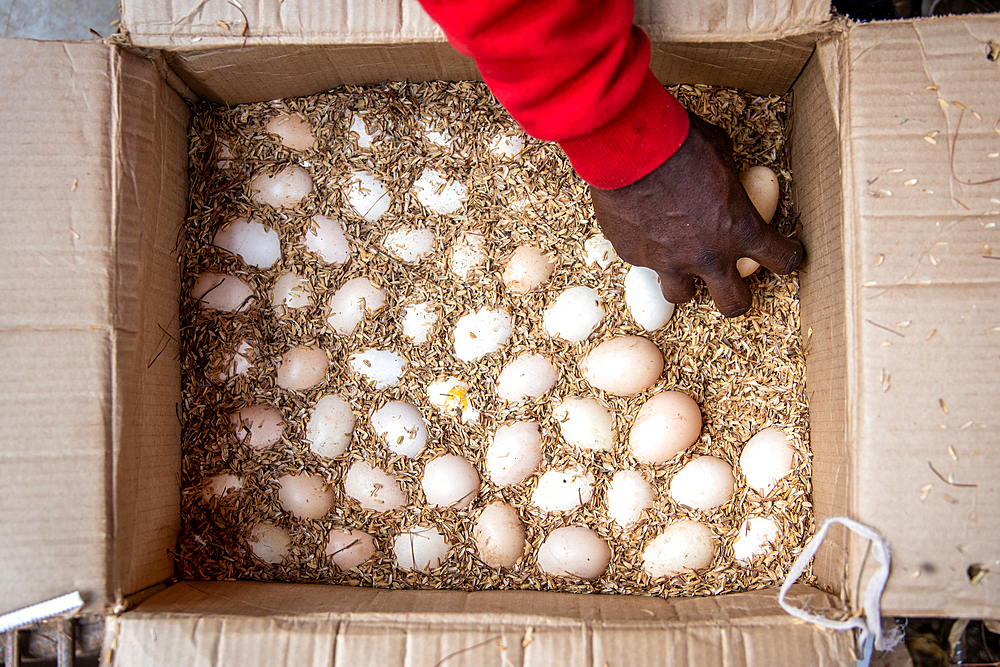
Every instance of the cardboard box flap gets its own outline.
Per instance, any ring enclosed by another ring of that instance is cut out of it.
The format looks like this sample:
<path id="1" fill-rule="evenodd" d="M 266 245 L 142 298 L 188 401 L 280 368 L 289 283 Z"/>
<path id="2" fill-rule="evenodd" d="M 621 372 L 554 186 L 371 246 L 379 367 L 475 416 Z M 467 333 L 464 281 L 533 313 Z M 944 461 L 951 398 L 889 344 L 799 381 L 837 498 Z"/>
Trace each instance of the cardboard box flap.
<path id="1" fill-rule="evenodd" d="M 252 46 L 270 44 L 383 44 L 445 41 L 444 35 L 416 0 L 340 0 L 328 2 L 310 2 L 303 0 L 228 2 L 224 0 L 172 0 L 124 0 L 122 4 L 122 24 L 136 46 L 170 49 L 204 49 L 225 46 Z M 763 41 L 814 32 L 830 15 L 829 3 L 821 0 L 772 0 L 768 2 L 713 0 L 709 2 L 664 2 L 660 0 L 640 0 L 636 5 L 635 21 L 656 41 L 690 42 L 711 41 Z"/>
<path id="2" fill-rule="evenodd" d="M 882 610 L 899 615 L 938 615 L 983 618 L 1000 617 L 1000 562 L 996 545 L 1000 529 L 999 423 L 996 416 L 997 377 L 1000 370 L 1000 232 L 1000 135 L 995 130 L 1000 108 L 1000 65 L 990 57 L 990 46 L 1000 39 L 1000 16 L 984 16 L 856 26 L 850 32 L 843 66 L 851 90 L 843 105 L 846 198 L 845 261 L 852 274 L 847 287 L 849 309 L 847 334 L 856 350 L 850 379 L 854 395 L 848 410 L 854 461 L 852 514 L 885 535 L 893 550 L 893 569 Z M 862 570 L 864 545 L 854 546 L 852 573 Z"/>
<path id="3" fill-rule="evenodd" d="M 117 648 L 114 665 L 234 664 L 257 665 L 435 665 L 447 657 L 449 665 L 499 664 L 505 657 L 512 665 L 617 664 L 627 655 L 629 664 L 714 665 L 775 665 L 842 664 L 852 658 L 850 636 L 796 622 L 777 606 L 774 590 L 701 599 L 666 600 L 648 597 L 606 596 L 511 591 L 501 592 L 392 591 L 318 585 L 235 582 L 182 582 L 147 600 L 136 609 L 108 622 Z M 833 598 L 806 586 L 796 586 L 794 602 L 819 612 L 836 613 Z"/>

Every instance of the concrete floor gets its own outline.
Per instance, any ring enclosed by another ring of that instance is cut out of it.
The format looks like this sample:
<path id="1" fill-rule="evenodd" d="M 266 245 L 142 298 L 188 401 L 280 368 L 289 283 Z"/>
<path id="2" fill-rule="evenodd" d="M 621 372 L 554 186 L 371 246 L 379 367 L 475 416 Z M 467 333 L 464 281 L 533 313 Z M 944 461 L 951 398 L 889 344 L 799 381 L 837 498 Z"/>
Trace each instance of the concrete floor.
<path id="1" fill-rule="evenodd" d="M 17 37 L 39 39 L 79 40 L 96 38 L 91 29 L 104 38 L 115 31 L 120 16 L 118 0 L 0 0 L 0 25 L 3 37 Z"/>

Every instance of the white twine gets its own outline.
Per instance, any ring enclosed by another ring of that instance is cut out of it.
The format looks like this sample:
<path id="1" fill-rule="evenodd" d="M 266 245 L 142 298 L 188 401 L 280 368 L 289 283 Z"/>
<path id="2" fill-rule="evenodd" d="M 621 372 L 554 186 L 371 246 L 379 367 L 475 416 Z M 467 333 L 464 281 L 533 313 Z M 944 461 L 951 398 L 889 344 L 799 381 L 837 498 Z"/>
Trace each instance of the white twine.
<path id="1" fill-rule="evenodd" d="M 69 613 L 74 613 L 82 607 L 84 602 L 78 591 L 52 599 L 1 615 L 0 616 L 0 633 L 56 616 Z"/>
<path id="2" fill-rule="evenodd" d="M 785 581 L 779 590 L 778 602 L 787 613 L 804 621 L 835 630 L 859 630 L 858 642 L 863 652 L 866 644 L 870 647 L 869 637 L 874 637 L 874 648 L 880 651 L 892 650 L 902 639 L 904 634 L 897 628 L 888 636 L 883 636 L 880 611 L 880 600 L 889 576 L 891 559 L 890 550 L 885 540 L 871 528 L 845 517 L 832 517 L 826 520 L 793 563 Z M 834 523 L 842 525 L 871 542 L 871 553 L 880 566 L 869 580 L 862 597 L 863 617 L 856 617 L 843 621 L 834 620 L 823 616 L 811 614 L 790 604 L 786 599 L 787 593 L 802 574 L 824 540 L 830 527 Z"/>

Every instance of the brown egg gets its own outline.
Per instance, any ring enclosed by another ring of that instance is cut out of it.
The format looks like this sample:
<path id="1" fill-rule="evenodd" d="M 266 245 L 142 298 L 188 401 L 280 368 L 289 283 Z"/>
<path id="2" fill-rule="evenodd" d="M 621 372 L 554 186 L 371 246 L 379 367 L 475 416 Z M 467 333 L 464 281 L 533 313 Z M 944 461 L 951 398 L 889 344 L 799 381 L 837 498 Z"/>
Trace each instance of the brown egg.
<path id="1" fill-rule="evenodd" d="M 335 499 L 334 492 L 327 484 L 325 479 L 319 476 L 305 473 L 291 475 L 285 475 L 276 479 L 279 485 L 278 496 L 282 508 L 298 518 L 311 519 L 318 519 L 323 517 L 333 508 Z"/>
<path id="2" fill-rule="evenodd" d="M 329 365 L 329 359 L 325 351 L 315 346 L 309 347 L 301 346 L 290 349 L 283 354 L 277 372 L 277 385 L 285 389 L 301 391 L 309 389 L 323 382 Z"/>
<path id="3" fill-rule="evenodd" d="M 631 396 L 651 387 L 658 379 L 663 370 L 664 361 L 660 350 L 648 339 L 638 336 L 621 336 L 603 342 L 588 352 L 580 362 L 579 367 L 583 376 L 592 386 L 618 396 Z"/>
<path id="4" fill-rule="evenodd" d="M 268 449 L 280 440 L 286 426 L 279 410 L 271 405 L 263 404 L 253 404 L 230 415 L 230 419 L 235 428 L 237 439 L 252 448 L 258 450 Z"/>
<path id="5" fill-rule="evenodd" d="M 281 114 L 271 118 L 264 127 L 267 132 L 278 136 L 283 145 L 293 150 L 303 152 L 312 149 L 315 141 L 315 137 L 309 122 L 294 114 Z"/>
<path id="6" fill-rule="evenodd" d="M 370 534 L 357 530 L 350 530 L 334 529 L 330 531 L 325 552 L 330 562 L 341 571 L 349 570 L 358 566 L 370 559 L 374 551 L 374 540 Z"/>
<path id="7" fill-rule="evenodd" d="M 502 281 L 509 291 L 516 294 L 524 294 L 539 286 L 550 278 L 555 269 L 555 265 L 551 258 L 540 249 L 533 246 L 520 246 L 513 253 L 509 259 L 502 273 Z"/>
<path id="8" fill-rule="evenodd" d="M 664 463 L 694 444 L 700 436 L 702 425 L 702 418 L 698 404 L 685 393 L 677 391 L 667 391 L 658 393 L 649 399 L 638 411 L 629 433 L 629 444 L 632 455 L 641 463 Z"/>

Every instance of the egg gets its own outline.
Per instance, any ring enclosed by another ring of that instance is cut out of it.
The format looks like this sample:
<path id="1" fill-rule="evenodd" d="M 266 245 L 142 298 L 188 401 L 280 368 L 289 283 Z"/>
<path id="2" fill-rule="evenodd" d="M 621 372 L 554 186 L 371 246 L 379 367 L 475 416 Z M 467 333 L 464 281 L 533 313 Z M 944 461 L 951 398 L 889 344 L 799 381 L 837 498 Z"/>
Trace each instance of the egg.
<path id="1" fill-rule="evenodd" d="M 295 151 L 303 152 L 311 150 L 314 146 L 315 138 L 309 122 L 294 114 L 280 114 L 269 119 L 265 126 L 265 131 L 278 136 L 281 144 Z"/>
<path id="2" fill-rule="evenodd" d="M 306 473 L 284 475 L 277 478 L 278 490 L 278 498 L 282 508 L 297 518 L 306 519 L 319 519 L 323 517 L 333 508 L 335 500 L 334 492 L 327 484 L 323 477 Z"/>
<path id="3" fill-rule="evenodd" d="M 238 440 L 256 450 L 262 450 L 270 448 L 280 440 L 286 426 L 281 413 L 278 409 L 270 405 L 258 403 L 240 410 L 230 415 L 230 419 L 235 429 L 236 435 Z"/>
<path id="4" fill-rule="evenodd" d="M 403 335 L 410 339 L 413 344 L 422 344 L 427 342 L 437 327 L 439 320 L 438 310 L 433 303 L 425 302 L 404 305 L 400 324 Z"/>
<path id="5" fill-rule="evenodd" d="M 333 295 L 328 302 L 328 312 L 327 323 L 336 333 L 346 336 L 352 334 L 366 314 L 370 314 L 378 311 L 386 305 L 385 293 L 367 278 L 359 277 L 346 281 Z"/>
<path id="6" fill-rule="evenodd" d="M 567 397 L 553 409 L 553 417 L 559 425 L 560 433 L 566 442 L 576 447 L 587 450 L 609 451 L 613 449 L 615 432 L 613 415 L 605 406 L 595 399 L 587 397 L 583 398 Z"/>
<path id="7" fill-rule="evenodd" d="M 444 173 L 434 169 L 425 169 L 413 184 L 413 191 L 421 204 L 428 209 L 436 213 L 447 215 L 457 212 L 463 207 L 467 198 L 467 187 L 456 180 L 449 179 Z"/>
<path id="8" fill-rule="evenodd" d="M 587 503 L 593 495 L 595 482 L 593 474 L 583 468 L 578 467 L 561 470 L 551 470 L 545 473 L 539 478 L 537 486 L 532 494 L 532 503 L 544 511 L 550 512 L 557 511 L 569 511 Z"/>
<path id="9" fill-rule="evenodd" d="M 768 550 L 768 546 L 773 544 L 778 540 L 781 531 L 775 521 L 769 518 L 761 517 L 751 517 L 743 521 L 737 532 L 737 537 L 732 546 L 735 560 L 747 561 L 758 555 L 762 555 Z"/>
<path id="10" fill-rule="evenodd" d="M 527 399 L 537 399 L 555 386 L 558 377 L 556 369 L 545 355 L 531 353 L 522 353 L 503 368 L 496 381 L 496 389 L 497 395 L 500 399 L 513 402 L 521 402 Z"/>
<path id="11" fill-rule="evenodd" d="M 230 142 L 225 139 L 219 139 L 217 142 L 218 149 L 216 154 L 217 158 L 216 167 L 221 170 L 228 170 L 233 166 L 234 158 Z"/>
<path id="12" fill-rule="evenodd" d="M 699 439 L 702 426 L 702 417 L 697 403 L 687 394 L 677 391 L 664 391 L 656 394 L 646 401 L 638 412 L 632 424 L 629 434 L 629 446 L 632 455 L 641 463 L 664 463 L 689 447 Z"/>
<path id="13" fill-rule="evenodd" d="M 643 553 L 643 570 L 653 578 L 676 576 L 690 570 L 698 570 L 710 567 L 715 557 L 716 539 L 710 527 L 705 524 L 690 520 L 682 519 L 672 523 L 657 537 L 648 544 Z"/>
<path id="14" fill-rule="evenodd" d="M 387 445 L 388 449 L 394 453 L 410 458 L 415 458 L 421 452 L 427 441 L 428 435 L 427 426 L 418 409 L 411 404 L 400 401 L 391 401 L 371 414 L 371 424 L 376 433 Z"/>
<path id="15" fill-rule="evenodd" d="M 501 279 L 505 287 L 514 294 L 524 294 L 540 286 L 549 280 L 555 269 L 555 264 L 552 258 L 537 247 L 524 245 L 516 248 L 508 260 L 501 275 Z"/>
<path id="16" fill-rule="evenodd" d="M 754 166 L 740 175 L 741 181 L 751 201 L 763 219 L 765 223 L 770 223 L 776 211 L 780 196 L 780 187 L 776 174 L 766 166 Z M 760 266 L 758 262 L 744 256 L 737 261 L 737 269 L 742 277 L 746 277 L 757 271 Z"/>
<path id="17" fill-rule="evenodd" d="M 476 311 L 467 313 L 458 319 L 454 332 L 454 344 L 455 356 L 464 362 L 470 362 L 497 351 L 505 344 L 512 332 L 512 317 L 506 310 L 483 307 Z"/>
<path id="18" fill-rule="evenodd" d="M 473 538 L 481 560 L 489 567 L 498 568 L 513 568 L 518 560 L 524 555 L 526 544 L 526 530 L 515 509 L 505 502 L 494 502 L 487 505 L 482 511 L 473 528 Z"/>
<path id="19" fill-rule="evenodd" d="M 226 351 L 212 361 L 212 368 L 222 368 L 217 376 L 218 380 L 225 383 L 236 377 L 246 375 L 251 368 L 256 355 L 256 346 L 248 340 L 244 339 L 239 342 L 235 350 Z"/>
<path id="20" fill-rule="evenodd" d="M 673 314 L 675 305 L 664 298 L 661 289 L 660 278 L 656 272 L 645 267 L 632 266 L 624 278 L 624 294 L 625 302 L 635 322 L 646 331 L 654 331 L 664 326 Z"/>
<path id="21" fill-rule="evenodd" d="M 473 232 L 462 232 L 452 249 L 452 254 L 449 268 L 454 275 L 463 280 L 467 279 L 473 271 L 481 266 L 485 259 L 485 238 L 482 234 Z"/>
<path id="22" fill-rule="evenodd" d="M 270 522 L 264 521 L 254 525 L 248 537 L 248 542 L 252 555 L 268 564 L 279 564 L 288 557 L 291 546 L 291 536 L 287 530 Z"/>
<path id="23" fill-rule="evenodd" d="M 644 479 L 643 475 L 638 471 L 630 470 L 621 470 L 614 473 L 607 491 L 607 504 L 608 514 L 619 527 L 624 528 L 639 520 L 643 511 L 653 507 L 654 499 L 654 487 Z"/>
<path id="24" fill-rule="evenodd" d="M 335 458 L 342 455 L 351 444 L 356 421 L 348 401 L 338 395 L 331 394 L 320 397 L 309 412 L 305 438 L 312 452 L 325 458 Z"/>
<path id="25" fill-rule="evenodd" d="M 439 530 L 431 526 L 417 525 L 403 532 L 394 539 L 393 548 L 397 567 L 404 570 L 415 570 L 426 573 L 442 565 L 447 559 L 447 554 L 451 545 Z"/>
<path id="26" fill-rule="evenodd" d="M 352 464 L 344 478 L 344 490 L 347 495 L 357 501 L 363 509 L 375 510 L 381 512 L 391 511 L 401 508 L 406 502 L 406 495 L 401 489 L 396 478 L 362 461 L 358 461 Z"/>
<path id="27" fill-rule="evenodd" d="M 740 455 L 739 467 L 749 486 L 755 489 L 762 495 L 767 495 L 779 480 L 791 472 L 793 460 L 794 450 L 788 437 L 780 430 L 772 427 L 764 429 L 747 441 Z"/>
<path id="28" fill-rule="evenodd" d="M 499 427 L 486 453 L 486 471 L 491 481 L 497 485 L 517 484 L 525 480 L 537 471 L 542 458 L 542 447 L 538 423 L 533 421 L 510 423 Z"/>
<path id="29" fill-rule="evenodd" d="M 374 552 L 374 541 L 372 536 L 365 532 L 357 530 L 350 530 L 334 529 L 329 532 L 325 553 L 329 562 L 340 571 L 346 571 L 357 567 L 371 559 Z"/>
<path id="30" fill-rule="evenodd" d="M 225 473 L 205 477 L 202 482 L 202 499 L 207 502 L 211 499 L 221 497 L 230 491 L 240 491 L 243 487 L 243 479 L 235 475 Z"/>
<path id="31" fill-rule="evenodd" d="M 292 208 L 300 203 L 312 193 L 313 187 L 313 181 L 309 171 L 297 165 L 288 165 L 275 173 L 273 176 L 267 173 L 259 173 L 250 180 L 251 197 L 255 203 L 271 205 L 275 208 Z"/>
<path id="32" fill-rule="evenodd" d="M 477 423 L 480 414 L 478 409 L 474 408 L 470 396 L 470 389 L 468 384 L 454 377 L 445 377 L 431 382 L 427 388 L 428 399 L 431 405 L 446 415 L 457 418 L 463 423 Z"/>
<path id="33" fill-rule="evenodd" d="M 392 350 L 376 349 L 367 349 L 352 355 L 348 358 L 348 366 L 356 373 L 372 383 L 376 389 L 382 389 L 396 384 L 405 372 L 407 364 L 405 359 Z"/>
<path id="34" fill-rule="evenodd" d="M 253 296 L 253 291 L 245 282 L 234 276 L 208 272 L 204 272 L 198 275 L 191 290 L 191 297 L 199 302 L 199 307 L 227 312 L 243 312 L 248 308 Z"/>
<path id="35" fill-rule="evenodd" d="M 426 139 L 432 144 L 447 148 L 453 144 L 453 140 L 448 133 L 447 128 L 443 128 L 439 131 L 433 129 L 431 124 L 422 119 L 418 123 Z"/>
<path id="36" fill-rule="evenodd" d="M 562 577 L 573 577 L 590 580 L 596 579 L 603 575 L 611 559 L 611 551 L 609 545 L 594 531 L 584 526 L 569 526 L 554 530 L 545 539 L 538 551 L 537 560 L 540 569 L 551 576 Z"/>
<path id="37" fill-rule="evenodd" d="M 369 222 L 374 222 L 387 212 L 391 204 L 391 199 L 381 181 L 373 174 L 367 171 L 355 171 L 350 174 L 344 193 L 348 204 L 359 216 Z"/>
<path id="38" fill-rule="evenodd" d="M 589 287 L 577 286 L 563 291 L 543 313 L 543 324 L 549 336 L 561 338 L 570 342 L 580 342 L 589 337 L 605 317 L 605 313 L 600 297 L 596 291 Z"/>
<path id="39" fill-rule="evenodd" d="M 511 158 L 521 153 L 524 147 L 524 140 L 520 135 L 503 134 L 494 138 L 489 145 L 489 150 L 491 154 L 500 157 Z"/>
<path id="40" fill-rule="evenodd" d="M 735 480 L 732 468 L 727 462 L 712 456 L 700 456 L 685 464 L 671 479 L 669 487 L 670 495 L 678 503 L 699 510 L 708 511 L 725 503 L 733 497 L 735 490 Z"/>
<path id="41" fill-rule="evenodd" d="M 394 258 L 410 263 L 417 263 L 424 258 L 432 254 L 434 250 L 435 236 L 434 231 L 426 228 L 401 228 L 388 233 L 384 239 L 382 244 L 386 251 Z"/>
<path id="42" fill-rule="evenodd" d="M 312 217 L 304 237 L 304 243 L 307 250 L 316 255 L 325 263 L 338 266 L 347 262 L 350 257 L 350 245 L 348 241 L 341 221 L 318 214 Z"/>
<path id="43" fill-rule="evenodd" d="M 238 218 L 223 225 L 216 233 L 213 241 L 214 245 L 240 257 L 246 264 L 259 268 L 268 268 L 272 266 L 281 258 L 281 244 L 279 236 L 276 230 L 267 228 L 259 222 L 245 218 Z"/>
<path id="44" fill-rule="evenodd" d="M 647 339 L 639 336 L 620 336 L 606 341 L 591 349 L 579 363 L 579 368 L 585 380 L 596 388 L 618 396 L 630 396 L 642 392 L 655 384 L 663 370 L 663 357 L 656 345 Z"/>
<path id="45" fill-rule="evenodd" d="M 276 375 L 276 384 L 283 389 L 305 391 L 325 381 L 328 368 L 330 362 L 326 352 L 315 346 L 299 346 L 288 350 L 282 354 Z"/>
<path id="46" fill-rule="evenodd" d="M 310 306 L 310 295 L 311 287 L 308 280 L 297 274 L 289 272 L 279 275 L 272 289 L 271 306 L 278 317 L 289 310 L 304 308 Z"/>
<path id="47" fill-rule="evenodd" d="M 369 132 L 366 122 L 366 114 L 359 113 L 352 116 L 349 132 L 353 133 L 356 137 L 356 143 L 359 148 L 370 148 L 376 135 Z"/>
<path id="48" fill-rule="evenodd" d="M 606 269 L 618 258 L 613 246 L 602 234 L 596 234 L 588 239 L 584 244 L 584 261 L 589 266 L 597 265 L 602 269 Z"/>
<path id="49" fill-rule="evenodd" d="M 468 460 L 463 457 L 449 454 L 436 457 L 426 464 L 422 478 L 422 486 L 426 500 L 430 505 L 458 509 L 465 509 L 478 494 L 480 487 L 480 478 L 477 471 Z"/>

